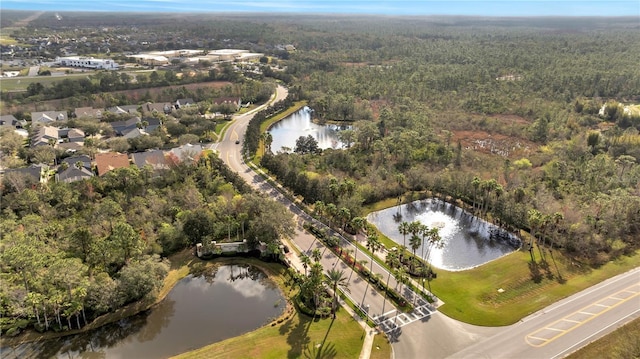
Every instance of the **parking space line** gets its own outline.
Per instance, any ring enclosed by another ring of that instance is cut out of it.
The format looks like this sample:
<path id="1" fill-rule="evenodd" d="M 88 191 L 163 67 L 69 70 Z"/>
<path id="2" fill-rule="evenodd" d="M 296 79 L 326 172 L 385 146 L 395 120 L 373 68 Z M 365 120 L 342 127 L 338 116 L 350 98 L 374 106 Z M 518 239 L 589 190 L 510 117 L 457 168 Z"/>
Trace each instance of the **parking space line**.
<path id="1" fill-rule="evenodd" d="M 629 288 L 640 287 L 640 284 L 635 284 L 586 306 L 581 309 L 551 323 L 544 327 L 538 329 L 525 336 L 525 342 L 534 347 L 541 347 L 584 324 L 619 305 L 639 295 L 640 295 L 640 292 L 633 292 L 629 290 Z M 546 330 L 559 333 L 549 338 L 542 338 L 536 335 Z M 553 326 L 562 322 L 574 323 L 573 325 L 563 330 L 555 328 Z M 629 292 L 634 294 L 623 299 L 619 299 L 614 296 L 618 295 L 625 292 Z M 577 314 L 581 314 L 587 316 L 582 320 L 567 319 L 575 316 Z M 619 301 L 611 305 L 600 304 L 613 298 Z M 529 340 L 542 341 L 541 343 L 533 343 Z M 597 313 L 592 313 L 586 310 L 588 309 L 593 311 L 597 311 Z M 605 309 L 598 310 L 595 308 L 603 308 Z"/>

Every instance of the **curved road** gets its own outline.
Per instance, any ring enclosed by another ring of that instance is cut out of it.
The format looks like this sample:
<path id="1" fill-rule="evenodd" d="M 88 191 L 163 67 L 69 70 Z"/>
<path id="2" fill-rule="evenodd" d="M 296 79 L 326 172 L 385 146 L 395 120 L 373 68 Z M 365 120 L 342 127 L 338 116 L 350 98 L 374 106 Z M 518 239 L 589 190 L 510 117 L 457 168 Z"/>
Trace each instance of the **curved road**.
<path id="1" fill-rule="evenodd" d="M 469 325 L 447 317 L 425 303 L 417 303 L 418 310 L 411 313 L 398 315 L 392 305 L 355 274 L 311 235 L 302 230 L 301 222 L 313 220 L 250 169 L 241 159 L 242 143 L 247 126 L 254 113 L 266 106 L 266 104 L 250 112 L 236 117 L 220 142 L 214 145 L 224 162 L 233 170 L 237 172 L 252 186 L 268 194 L 288 207 L 296 216 L 299 225 L 293 239 L 293 244 L 307 254 L 317 247 L 323 254 L 321 261 L 325 270 L 337 266 L 341 267 L 349 278 L 352 301 L 368 311 L 371 317 L 381 323 L 380 327 L 388 333 L 397 358 L 561 358 L 632 320 L 640 316 L 640 267 L 610 279 L 548 307 L 510 326 L 489 328 Z M 279 85 L 271 101 L 278 101 L 287 97 L 287 90 Z M 375 262 L 372 270 L 386 280 L 388 272 Z M 389 285 L 398 288 L 392 275 Z M 413 293 L 405 289 L 404 296 L 411 298 Z M 343 242 L 345 246 L 356 250 L 352 243 Z M 365 254 L 358 252 L 358 259 L 365 258 Z"/>
<path id="2" fill-rule="evenodd" d="M 387 313 L 387 315 L 395 314 L 393 305 L 379 294 L 376 290 L 372 289 L 367 281 L 360 278 L 354 271 L 341 261 L 337 257 L 312 235 L 306 232 L 302 227 L 303 222 L 315 221 L 258 175 L 251 170 L 243 161 L 242 154 L 242 144 L 247 126 L 254 113 L 267 106 L 264 105 L 248 113 L 236 117 L 225 133 L 224 138 L 214 146 L 223 160 L 230 168 L 238 173 L 253 187 L 267 194 L 287 207 L 296 217 L 298 225 L 292 240 L 292 244 L 308 255 L 316 248 L 320 250 L 322 254 L 321 262 L 325 271 L 337 267 L 345 271 L 345 276 L 349 277 L 349 295 L 354 303 L 358 304 L 369 313 L 371 317 Z M 278 86 L 272 101 L 278 101 L 287 97 L 286 87 Z M 385 270 L 376 263 L 373 269 L 378 272 Z M 366 255 L 359 250 L 358 259 L 364 259 Z M 389 285 L 398 285 L 392 276 Z M 354 248 L 353 244 L 345 242 L 342 243 L 346 247 L 350 246 Z"/>

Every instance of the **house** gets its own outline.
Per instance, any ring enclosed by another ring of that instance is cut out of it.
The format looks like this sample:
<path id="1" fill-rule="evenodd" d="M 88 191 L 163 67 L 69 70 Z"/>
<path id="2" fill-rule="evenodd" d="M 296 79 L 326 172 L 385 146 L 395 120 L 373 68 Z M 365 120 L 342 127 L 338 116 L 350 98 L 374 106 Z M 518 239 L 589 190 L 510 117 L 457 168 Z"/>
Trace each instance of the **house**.
<path id="1" fill-rule="evenodd" d="M 192 106 L 196 104 L 194 100 L 191 98 L 187 98 L 183 99 L 178 99 L 175 104 L 175 108 L 178 109 L 179 109 Z"/>
<path id="2" fill-rule="evenodd" d="M 144 130 L 137 127 L 134 127 L 136 128 L 126 130 L 123 134 L 122 138 L 129 139 L 136 138 L 140 136 L 148 136 L 149 134 L 145 131 Z"/>
<path id="3" fill-rule="evenodd" d="M 58 173 L 55 176 L 57 182 L 62 182 L 69 183 L 91 178 L 95 175 L 89 170 L 83 167 L 79 168 L 73 165 Z"/>
<path id="4" fill-rule="evenodd" d="M 214 99 L 213 98 L 212 102 L 214 105 L 218 105 L 229 104 L 234 106 L 236 111 L 240 108 L 241 104 L 241 98 L 239 97 L 222 97 Z"/>
<path id="5" fill-rule="evenodd" d="M 165 102 L 167 103 L 147 103 L 142 106 L 143 113 L 145 114 L 162 113 L 166 114 L 170 114 L 174 108 L 171 103 Z"/>
<path id="6" fill-rule="evenodd" d="M 58 121 L 67 121 L 67 115 L 65 111 L 46 111 L 44 112 L 32 112 L 31 115 L 32 125 L 41 124 L 47 124 L 52 123 Z"/>
<path id="7" fill-rule="evenodd" d="M 116 136 L 124 136 L 128 132 L 134 129 L 138 128 L 138 125 L 141 121 L 139 117 L 135 117 L 125 121 L 119 121 L 111 122 L 110 124 L 113 129 Z"/>
<path id="8" fill-rule="evenodd" d="M 177 164 L 184 161 L 197 162 L 202 154 L 203 150 L 202 146 L 200 145 L 185 144 L 185 145 L 178 147 L 166 152 L 167 158 L 171 164 Z"/>
<path id="9" fill-rule="evenodd" d="M 129 166 L 129 160 L 126 154 L 123 154 L 115 152 L 109 152 L 105 153 L 100 153 L 96 154 L 95 158 L 95 162 L 97 167 L 98 175 L 101 176 L 110 171 L 115 169 L 127 167 Z"/>
<path id="10" fill-rule="evenodd" d="M 76 108 L 74 112 L 76 118 L 86 118 L 101 119 L 102 117 L 102 110 L 100 109 L 94 109 L 91 107 L 82 107 L 80 108 Z"/>
<path id="11" fill-rule="evenodd" d="M 41 164 L 33 164 L 28 167 L 13 169 L 7 169 L 5 172 L 5 176 L 17 176 L 22 177 L 32 183 L 46 183 L 48 179 L 48 175 L 47 175 L 49 168 L 47 165 Z"/>
<path id="12" fill-rule="evenodd" d="M 77 143 L 84 142 L 85 135 L 84 131 L 81 130 L 76 128 L 73 128 L 69 130 L 67 135 L 69 142 L 75 142 Z"/>
<path id="13" fill-rule="evenodd" d="M 125 105 L 121 106 L 116 106 L 108 108 L 105 111 L 118 115 L 127 114 L 134 114 L 134 115 L 138 114 L 138 105 Z"/>
<path id="14" fill-rule="evenodd" d="M 146 118 L 142 121 L 145 125 L 144 129 L 146 133 L 151 133 L 160 127 L 162 123 L 160 119 L 156 118 L 148 117 L 150 118 Z"/>
<path id="15" fill-rule="evenodd" d="M 2 115 L 4 116 L 0 116 L 0 126 L 5 127 L 12 127 L 18 129 L 22 129 L 27 125 L 27 121 L 23 120 L 19 120 L 17 119 L 12 115 Z"/>
<path id="16" fill-rule="evenodd" d="M 160 150 L 151 150 L 153 151 L 140 152 L 131 154 L 131 158 L 133 162 L 137 167 L 141 168 L 146 165 L 150 165 L 155 171 L 169 168 L 168 163 L 165 157 L 165 153 Z"/>
<path id="17" fill-rule="evenodd" d="M 58 143 L 59 139 L 59 129 L 55 127 L 49 126 L 42 126 L 37 129 L 37 131 L 31 139 L 31 147 L 35 147 L 43 145 L 49 145 Z"/>
<path id="18" fill-rule="evenodd" d="M 91 169 L 91 158 L 85 155 L 78 155 L 80 156 L 76 156 L 68 157 L 62 160 L 61 163 L 66 163 L 71 167 L 78 167 L 78 164 L 79 166 L 89 170 Z"/>

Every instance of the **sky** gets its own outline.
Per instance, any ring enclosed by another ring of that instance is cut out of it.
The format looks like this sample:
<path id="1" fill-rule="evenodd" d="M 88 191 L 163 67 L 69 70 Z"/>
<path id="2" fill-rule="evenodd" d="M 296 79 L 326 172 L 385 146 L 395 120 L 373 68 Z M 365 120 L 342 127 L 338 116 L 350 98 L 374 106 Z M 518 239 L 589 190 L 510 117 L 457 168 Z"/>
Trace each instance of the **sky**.
<path id="1" fill-rule="evenodd" d="M 457 15 L 480 16 L 637 16 L 640 24 L 640 0 L 504 0 L 492 1 L 470 0 L 453 0 L 449 1 L 437 0 L 336 0 L 127 0 L 92 1 L 82 0 L 0 0 L 0 9 L 60 11 L 111 11 L 134 12 L 247 12 L 333 14 L 373 14 L 396 15 Z"/>

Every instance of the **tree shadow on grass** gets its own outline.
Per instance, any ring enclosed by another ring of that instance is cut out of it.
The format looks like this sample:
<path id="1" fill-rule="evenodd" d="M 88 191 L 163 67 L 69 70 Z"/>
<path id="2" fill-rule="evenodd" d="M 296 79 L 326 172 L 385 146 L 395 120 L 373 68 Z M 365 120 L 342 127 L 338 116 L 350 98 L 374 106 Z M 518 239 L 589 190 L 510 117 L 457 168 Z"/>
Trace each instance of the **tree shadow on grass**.
<path id="1" fill-rule="evenodd" d="M 553 253 L 553 250 L 551 250 L 550 253 L 552 260 L 556 269 L 558 275 L 557 277 L 557 281 L 561 284 L 562 284 L 566 283 L 566 279 L 562 277 L 562 275 L 556 261 L 555 257 Z"/>
<path id="2" fill-rule="evenodd" d="M 324 347 L 324 345 L 331 329 L 333 325 L 334 321 L 335 323 L 335 318 L 332 318 L 331 322 L 329 326 L 321 344 L 322 347 Z"/>
<path id="3" fill-rule="evenodd" d="M 528 262 L 528 263 L 532 280 L 536 283 L 540 283 L 544 277 L 540 267 L 537 262 L 533 261 Z"/>
<path id="4" fill-rule="evenodd" d="M 303 354 L 304 358 L 311 359 L 331 359 L 337 357 L 337 351 L 333 343 L 329 342 L 330 343 L 318 344 L 314 344 L 306 347 Z"/>
<path id="5" fill-rule="evenodd" d="M 282 326 L 280 332 L 283 336 L 288 333 L 287 342 L 291 348 L 288 353 L 287 358 L 299 358 L 305 349 L 310 344 L 310 339 L 308 335 L 308 332 L 313 320 L 305 315 L 301 314 L 296 314 L 299 319 L 298 324 L 293 327 L 291 325 L 293 318 L 288 321 L 288 323 Z M 287 327 L 287 329 L 282 329 L 282 328 Z"/>

